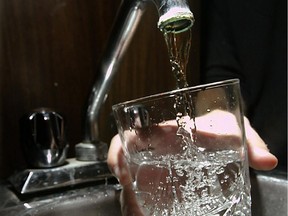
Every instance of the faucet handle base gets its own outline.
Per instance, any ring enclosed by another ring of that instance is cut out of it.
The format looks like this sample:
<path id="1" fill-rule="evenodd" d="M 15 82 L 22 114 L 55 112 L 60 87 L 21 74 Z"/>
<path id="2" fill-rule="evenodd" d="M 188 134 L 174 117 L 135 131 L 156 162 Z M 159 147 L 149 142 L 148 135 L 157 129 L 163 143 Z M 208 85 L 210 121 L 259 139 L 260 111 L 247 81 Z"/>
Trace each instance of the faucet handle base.
<path id="1" fill-rule="evenodd" d="M 62 166 L 48 169 L 26 169 L 22 171 L 11 176 L 9 179 L 10 182 L 18 193 L 23 194 L 28 194 L 41 191 L 46 191 L 69 186 L 75 185 L 102 180 L 112 177 L 111 173 L 106 162 L 92 161 L 87 162 L 79 161 L 74 158 L 68 158 L 65 165 Z"/>

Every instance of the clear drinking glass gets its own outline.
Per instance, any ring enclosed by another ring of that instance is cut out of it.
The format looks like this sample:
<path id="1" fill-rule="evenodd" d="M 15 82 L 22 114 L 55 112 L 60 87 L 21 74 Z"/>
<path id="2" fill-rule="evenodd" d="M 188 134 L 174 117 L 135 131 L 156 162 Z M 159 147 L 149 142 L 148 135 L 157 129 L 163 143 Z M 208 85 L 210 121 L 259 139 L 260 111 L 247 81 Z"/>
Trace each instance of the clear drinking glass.
<path id="1" fill-rule="evenodd" d="M 250 185 L 243 119 L 243 114 L 239 84 L 239 80 L 233 79 L 204 85 L 176 90 L 146 97 L 114 105 L 113 110 L 132 180 L 135 197 L 140 208 L 144 215 L 183 215 L 187 216 L 212 215 L 243 215 L 247 216 L 251 215 Z"/>

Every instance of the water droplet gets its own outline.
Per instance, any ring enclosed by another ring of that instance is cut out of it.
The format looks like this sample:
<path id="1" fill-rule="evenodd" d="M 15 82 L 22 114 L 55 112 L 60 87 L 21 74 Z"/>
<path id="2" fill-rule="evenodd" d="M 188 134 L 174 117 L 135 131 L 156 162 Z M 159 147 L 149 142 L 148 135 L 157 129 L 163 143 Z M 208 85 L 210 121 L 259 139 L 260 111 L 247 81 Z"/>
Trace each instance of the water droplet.
<path id="1" fill-rule="evenodd" d="M 223 167 L 220 167 L 216 172 L 217 174 L 221 174 L 225 171 Z"/>
<path id="2" fill-rule="evenodd" d="M 176 171 L 177 175 L 181 177 L 185 175 L 184 174 L 183 170 L 179 169 L 177 170 Z"/>

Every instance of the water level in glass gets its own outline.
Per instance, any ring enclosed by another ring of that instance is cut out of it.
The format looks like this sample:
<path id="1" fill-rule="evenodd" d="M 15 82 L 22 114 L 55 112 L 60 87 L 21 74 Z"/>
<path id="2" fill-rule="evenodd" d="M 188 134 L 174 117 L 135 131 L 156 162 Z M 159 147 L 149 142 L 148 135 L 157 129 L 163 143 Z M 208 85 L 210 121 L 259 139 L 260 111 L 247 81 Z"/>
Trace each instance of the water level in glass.
<path id="1" fill-rule="evenodd" d="M 134 180 L 134 188 L 138 202 L 145 215 L 162 216 L 168 216 L 172 215 L 179 216 L 217 216 L 230 216 L 228 215 L 243 216 L 250 215 L 250 206 L 249 185 L 245 185 L 245 173 L 239 152 L 228 150 L 224 150 L 216 152 L 208 152 L 202 153 L 202 157 L 197 157 L 186 155 L 170 155 L 162 156 L 153 161 L 144 161 L 143 152 L 135 154 L 131 160 L 133 168 L 135 172 Z"/>

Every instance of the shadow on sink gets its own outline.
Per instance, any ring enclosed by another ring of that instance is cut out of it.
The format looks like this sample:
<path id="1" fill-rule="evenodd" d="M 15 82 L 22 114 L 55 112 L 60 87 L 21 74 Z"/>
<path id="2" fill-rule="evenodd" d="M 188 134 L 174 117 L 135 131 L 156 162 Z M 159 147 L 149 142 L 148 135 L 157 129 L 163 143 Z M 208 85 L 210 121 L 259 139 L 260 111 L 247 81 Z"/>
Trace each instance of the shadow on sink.
<path id="1" fill-rule="evenodd" d="M 0 207 L 0 215 L 3 216 L 78 216 L 86 216 L 117 216 L 121 214 L 119 199 L 121 188 L 118 184 L 102 184 L 74 189 L 30 199 L 25 199 L 16 204 L 9 204 L 9 201 L 4 209 Z M 282 173 L 273 171 L 275 172 L 251 172 L 252 198 L 252 216 L 287 216 L 287 173 Z M 3 201 L 3 194 L 5 194 L 5 190 L 0 191 L 0 201 Z M 14 198 L 12 199 L 17 200 L 14 194 Z"/>

